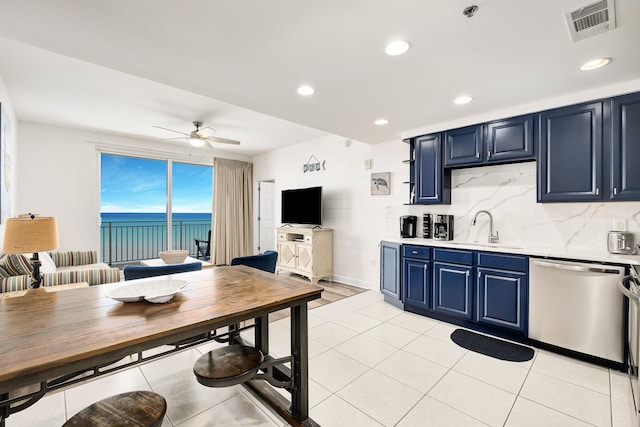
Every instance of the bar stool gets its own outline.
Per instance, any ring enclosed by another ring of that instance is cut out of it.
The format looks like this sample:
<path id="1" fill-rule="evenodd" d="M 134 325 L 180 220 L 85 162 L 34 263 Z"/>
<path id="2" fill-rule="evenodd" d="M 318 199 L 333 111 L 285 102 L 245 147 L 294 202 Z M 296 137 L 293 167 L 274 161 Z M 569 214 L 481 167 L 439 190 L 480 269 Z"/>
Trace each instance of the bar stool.
<path id="1" fill-rule="evenodd" d="M 167 407 L 167 403 L 163 396 L 150 391 L 133 391 L 112 396 L 99 401 L 85 408 L 76 414 L 65 423 L 63 427 L 83 426 L 102 427 L 126 426 L 137 427 L 159 427 L 162 423 Z"/>
<path id="2" fill-rule="evenodd" d="M 242 345 L 229 345 L 208 352 L 200 357 L 194 364 L 193 370 L 197 380 L 201 384 L 210 387 L 223 387 L 240 384 L 254 378 L 260 366 L 264 359 L 264 356 L 261 351 L 253 347 Z"/>

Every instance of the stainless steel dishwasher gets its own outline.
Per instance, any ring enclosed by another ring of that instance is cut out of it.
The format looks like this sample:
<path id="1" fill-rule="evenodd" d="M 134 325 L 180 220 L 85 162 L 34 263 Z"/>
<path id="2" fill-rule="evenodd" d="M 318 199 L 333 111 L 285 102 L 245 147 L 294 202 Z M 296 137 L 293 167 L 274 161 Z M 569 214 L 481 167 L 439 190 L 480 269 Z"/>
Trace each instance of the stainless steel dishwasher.
<path id="1" fill-rule="evenodd" d="M 620 363 L 624 362 L 624 298 L 618 290 L 618 284 L 624 275 L 625 267 L 594 263 L 572 262 L 530 257 L 529 308 L 529 338 L 545 343 Z"/>

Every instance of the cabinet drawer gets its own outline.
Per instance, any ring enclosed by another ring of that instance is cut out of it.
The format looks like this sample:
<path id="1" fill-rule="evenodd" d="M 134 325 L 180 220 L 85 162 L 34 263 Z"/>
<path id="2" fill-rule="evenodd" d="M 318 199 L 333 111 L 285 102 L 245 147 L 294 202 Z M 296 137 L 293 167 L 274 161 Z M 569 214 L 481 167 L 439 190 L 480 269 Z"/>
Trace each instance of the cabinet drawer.
<path id="1" fill-rule="evenodd" d="M 306 243 L 312 243 L 312 235 L 304 235 L 303 238 L 303 242 Z"/>
<path id="2" fill-rule="evenodd" d="M 524 256 L 494 253 L 484 252 L 478 252 L 478 266 L 498 269 L 503 270 L 514 271 L 526 273 L 528 270 L 528 257 Z"/>
<path id="3" fill-rule="evenodd" d="M 473 265 L 473 252 L 465 250 L 457 250 L 449 249 L 433 248 L 433 259 L 437 261 L 441 261 L 446 262 L 467 265 Z"/>
<path id="4" fill-rule="evenodd" d="M 279 240 L 277 241 L 285 241 L 288 239 L 286 238 L 287 234 L 285 233 L 278 233 L 277 239 Z"/>
<path id="5" fill-rule="evenodd" d="M 403 245 L 403 251 L 402 253 L 403 257 L 423 259 L 431 259 L 431 248 L 429 247 L 413 245 Z"/>

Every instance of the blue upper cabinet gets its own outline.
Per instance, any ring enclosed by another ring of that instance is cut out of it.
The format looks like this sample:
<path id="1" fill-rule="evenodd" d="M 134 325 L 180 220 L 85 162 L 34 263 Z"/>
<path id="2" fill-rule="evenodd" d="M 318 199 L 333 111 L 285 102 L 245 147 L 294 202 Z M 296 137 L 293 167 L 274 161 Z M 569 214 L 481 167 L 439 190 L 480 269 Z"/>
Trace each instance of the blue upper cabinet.
<path id="1" fill-rule="evenodd" d="M 536 116 L 532 114 L 514 117 L 466 127 L 445 132 L 445 156 L 444 163 L 445 167 L 459 167 L 531 160 L 535 160 L 534 133 Z"/>
<path id="2" fill-rule="evenodd" d="M 542 112 L 540 116 L 538 137 L 539 155 L 537 166 L 537 193 L 538 202 L 579 202 L 598 201 L 603 199 L 602 171 L 603 159 L 603 102 L 598 101 L 585 104 L 576 105 Z"/>
<path id="3" fill-rule="evenodd" d="M 612 99 L 612 131 L 611 182 L 609 194 L 609 199 L 622 201 L 629 200 L 640 201 L 640 169 L 637 164 L 640 157 L 640 92 Z"/>
<path id="4" fill-rule="evenodd" d="M 492 163 L 517 161 L 526 160 L 535 160 L 535 154 L 534 132 L 537 115 L 530 114 L 530 115 L 521 116 L 490 122 L 485 125 L 485 149 L 484 153 L 486 163 Z"/>
<path id="5" fill-rule="evenodd" d="M 444 132 L 444 138 L 445 142 L 444 147 L 444 163 L 445 167 L 458 166 L 466 166 L 483 163 L 483 125 L 475 125 Z"/>
<path id="6" fill-rule="evenodd" d="M 445 171 L 442 166 L 442 154 L 441 133 L 436 133 L 415 138 L 414 142 L 415 158 L 415 193 L 413 199 L 413 203 L 418 204 L 446 204 L 450 203 L 450 171 Z"/>

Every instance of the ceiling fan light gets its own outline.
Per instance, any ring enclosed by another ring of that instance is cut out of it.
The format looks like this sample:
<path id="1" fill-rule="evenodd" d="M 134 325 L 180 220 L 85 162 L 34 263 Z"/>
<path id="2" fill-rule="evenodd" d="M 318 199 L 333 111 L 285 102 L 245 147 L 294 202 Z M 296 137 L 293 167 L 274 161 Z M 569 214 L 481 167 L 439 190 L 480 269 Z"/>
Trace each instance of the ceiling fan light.
<path id="1" fill-rule="evenodd" d="M 191 137 L 190 139 L 189 137 L 189 141 L 192 146 L 199 147 L 203 146 L 205 143 L 204 139 L 196 138 Z"/>

